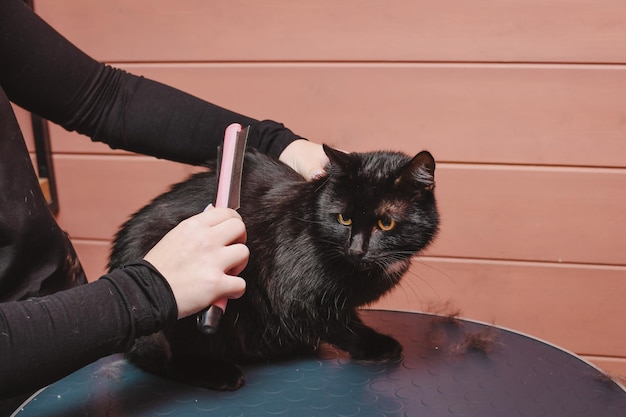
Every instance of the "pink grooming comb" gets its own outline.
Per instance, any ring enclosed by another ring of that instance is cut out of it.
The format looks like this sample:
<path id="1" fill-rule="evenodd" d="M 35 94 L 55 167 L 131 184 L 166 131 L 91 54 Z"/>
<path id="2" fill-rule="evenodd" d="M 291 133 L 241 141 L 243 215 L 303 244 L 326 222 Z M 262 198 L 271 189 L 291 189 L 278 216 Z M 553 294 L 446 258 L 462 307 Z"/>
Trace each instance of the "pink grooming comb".
<path id="1" fill-rule="evenodd" d="M 237 210 L 240 206 L 240 195 L 243 163 L 246 144 L 249 131 L 249 126 L 242 130 L 241 124 L 233 123 L 226 128 L 224 139 L 223 146 L 218 148 L 217 175 L 218 179 L 215 203 L 215 207 L 226 207 Z M 216 333 L 221 317 L 226 309 L 227 299 L 221 299 L 198 315 L 197 322 L 198 329 L 202 332 L 208 334 Z"/>

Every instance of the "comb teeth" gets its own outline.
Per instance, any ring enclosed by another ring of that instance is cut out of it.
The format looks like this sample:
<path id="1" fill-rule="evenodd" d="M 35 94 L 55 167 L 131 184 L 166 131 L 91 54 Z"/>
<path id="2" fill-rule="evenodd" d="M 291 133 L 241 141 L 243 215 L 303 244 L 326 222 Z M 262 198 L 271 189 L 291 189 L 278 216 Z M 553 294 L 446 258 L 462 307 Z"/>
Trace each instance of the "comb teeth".
<path id="1" fill-rule="evenodd" d="M 228 203 L 228 208 L 238 209 L 240 206 L 240 193 L 241 187 L 243 166 L 245 151 L 249 130 L 249 126 L 248 126 L 237 133 L 234 157 L 232 165 L 231 182 L 231 189 L 229 194 Z"/>
<path id="2" fill-rule="evenodd" d="M 242 130 L 240 124 L 232 124 L 227 128 L 225 136 L 219 164 L 218 181 L 218 186 L 215 207 L 226 207 L 238 210 L 240 202 L 240 193 L 243 163 L 244 156 L 249 130 L 249 126 Z"/>

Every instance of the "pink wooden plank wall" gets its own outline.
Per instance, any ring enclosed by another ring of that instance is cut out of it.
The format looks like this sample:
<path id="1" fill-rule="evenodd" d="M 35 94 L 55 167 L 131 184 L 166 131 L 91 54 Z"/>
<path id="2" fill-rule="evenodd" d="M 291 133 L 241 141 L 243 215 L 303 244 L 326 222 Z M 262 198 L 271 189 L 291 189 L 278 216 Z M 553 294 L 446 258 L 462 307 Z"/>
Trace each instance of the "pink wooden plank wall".
<path id="1" fill-rule="evenodd" d="M 413 153 L 427 147 L 438 158 L 438 193 L 443 219 L 441 235 L 434 246 L 416 262 L 401 287 L 374 307 L 407 310 L 440 310 L 449 303 L 468 318 L 494 323 L 539 337 L 583 355 L 615 375 L 626 375 L 626 336 L 622 327 L 626 313 L 626 98 L 626 3 L 622 0 L 476 0 L 471 2 L 422 0 L 387 2 L 364 0 L 300 2 L 286 1 L 132 1 L 61 0 L 36 2 L 36 10 L 56 28 L 95 58 L 183 89 L 198 96 L 255 117 L 278 119 L 304 136 L 352 150 L 391 148 Z M 114 151 L 52 126 L 61 210 L 57 219 L 72 236 L 92 280 L 103 272 L 109 243 L 120 222 L 171 183 L 193 172 L 190 167 Z M 239 94 L 229 94 L 233 85 L 238 86 Z"/>

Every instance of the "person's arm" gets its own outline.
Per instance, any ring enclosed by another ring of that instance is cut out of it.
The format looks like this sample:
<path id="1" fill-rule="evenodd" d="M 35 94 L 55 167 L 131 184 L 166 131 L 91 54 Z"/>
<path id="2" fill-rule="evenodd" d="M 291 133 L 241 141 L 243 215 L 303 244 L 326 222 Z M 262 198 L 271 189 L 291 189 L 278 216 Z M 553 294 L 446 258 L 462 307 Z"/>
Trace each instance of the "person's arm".
<path id="1" fill-rule="evenodd" d="M 176 320 L 177 314 L 175 299 L 168 284 L 150 264 L 143 260 L 120 270 L 116 270 L 93 283 L 39 298 L 0 304 L 0 398 L 18 394 L 44 386 L 102 357 L 128 348 L 136 336 L 149 334 L 162 328 Z"/>
<path id="2" fill-rule="evenodd" d="M 0 399 L 41 387 L 60 378 L 101 357 L 128 349 L 136 337 L 150 334 L 166 327 L 177 319 L 192 315 L 221 298 L 238 298 L 245 292 L 245 280 L 235 276 L 245 268 L 250 253 L 245 245 L 246 237 L 245 225 L 236 211 L 224 208 L 212 208 L 183 221 L 163 237 L 146 255 L 144 260 L 139 260 L 121 269 L 114 270 L 97 281 L 47 296 L 19 301 L 0 303 Z"/>
<path id="3" fill-rule="evenodd" d="M 11 100 L 23 107 L 71 130 L 77 131 L 117 148 L 187 163 L 198 164 L 215 157 L 216 148 L 223 138 L 226 127 L 233 122 L 252 126 L 248 144 L 264 152 L 278 157 L 289 144 L 300 137 L 279 123 L 271 121 L 261 121 L 230 111 L 163 84 L 139 77 L 97 62 L 74 46 L 35 14 L 20 0 L 0 0 L 0 82 Z"/>

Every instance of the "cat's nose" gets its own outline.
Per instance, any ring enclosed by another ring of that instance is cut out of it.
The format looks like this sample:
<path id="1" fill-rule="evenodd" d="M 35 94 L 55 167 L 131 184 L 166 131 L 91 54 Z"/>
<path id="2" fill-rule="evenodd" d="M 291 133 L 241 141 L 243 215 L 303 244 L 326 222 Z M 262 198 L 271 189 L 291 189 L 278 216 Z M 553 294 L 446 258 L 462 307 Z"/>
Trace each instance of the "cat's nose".
<path id="1" fill-rule="evenodd" d="M 365 254 L 367 250 L 366 245 L 366 241 L 362 234 L 356 234 L 351 239 L 349 248 L 348 248 L 347 253 L 350 257 L 361 260 Z"/>
<path id="2" fill-rule="evenodd" d="M 361 258 L 364 256 L 365 252 L 362 248 L 352 248 L 352 247 L 348 249 L 348 255 L 355 258 Z"/>

